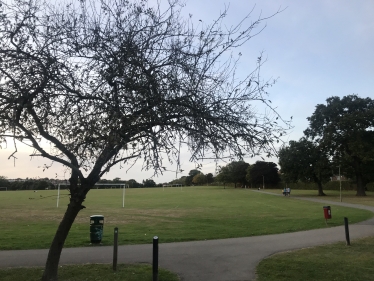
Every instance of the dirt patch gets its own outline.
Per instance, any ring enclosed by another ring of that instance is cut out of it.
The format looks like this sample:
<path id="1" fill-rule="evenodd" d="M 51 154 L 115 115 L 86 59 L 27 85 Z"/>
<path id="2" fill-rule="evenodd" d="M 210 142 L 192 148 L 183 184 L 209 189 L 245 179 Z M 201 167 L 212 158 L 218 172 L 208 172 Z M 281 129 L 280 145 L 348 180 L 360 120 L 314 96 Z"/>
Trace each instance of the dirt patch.
<path id="1" fill-rule="evenodd" d="M 182 218 L 195 213 L 201 212 L 203 210 L 193 210 L 171 209 L 125 209 L 127 208 L 115 210 L 113 209 L 102 209 L 97 211 L 98 214 L 104 215 L 105 223 L 114 224 L 122 224 L 142 222 L 149 224 L 160 223 L 158 222 L 179 223 L 183 221 Z M 82 223 L 87 222 L 87 215 L 79 214 L 76 220 L 77 223 Z"/>
<path id="2" fill-rule="evenodd" d="M 3 222 L 27 221 L 31 221 L 35 222 L 42 221 L 50 221 L 48 222 L 60 221 L 63 217 L 63 213 L 49 212 L 51 211 L 43 210 L 19 210 L 15 211 L 14 209 L 2 209 L 0 213 L 0 220 Z"/>

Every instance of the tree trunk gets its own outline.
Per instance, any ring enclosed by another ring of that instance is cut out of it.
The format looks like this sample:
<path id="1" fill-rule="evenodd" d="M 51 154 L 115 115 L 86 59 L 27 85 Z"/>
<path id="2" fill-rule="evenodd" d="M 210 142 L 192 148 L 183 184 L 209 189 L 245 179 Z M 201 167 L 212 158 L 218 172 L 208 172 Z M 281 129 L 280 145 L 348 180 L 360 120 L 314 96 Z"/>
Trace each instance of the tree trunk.
<path id="1" fill-rule="evenodd" d="M 357 188 L 356 196 L 366 196 L 365 188 L 365 184 L 363 183 L 362 174 L 360 172 L 356 172 Z"/>
<path id="2" fill-rule="evenodd" d="M 63 246 L 72 225 L 76 217 L 80 210 L 84 208 L 82 205 L 83 200 L 73 200 L 71 199 L 63 218 L 60 223 L 51 245 L 49 251 L 46 263 L 44 272 L 42 277 L 42 281 L 58 281 L 58 266 Z"/>
<path id="3" fill-rule="evenodd" d="M 353 167 L 355 171 L 357 184 L 357 189 L 356 196 L 366 196 L 365 188 L 365 184 L 364 184 L 362 175 L 361 170 L 361 163 L 357 158 L 354 158 L 354 162 Z"/>
<path id="4" fill-rule="evenodd" d="M 323 191 L 322 183 L 321 182 L 317 182 L 318 188 L 318 196 L 326 196 L 326 195 Z"/>

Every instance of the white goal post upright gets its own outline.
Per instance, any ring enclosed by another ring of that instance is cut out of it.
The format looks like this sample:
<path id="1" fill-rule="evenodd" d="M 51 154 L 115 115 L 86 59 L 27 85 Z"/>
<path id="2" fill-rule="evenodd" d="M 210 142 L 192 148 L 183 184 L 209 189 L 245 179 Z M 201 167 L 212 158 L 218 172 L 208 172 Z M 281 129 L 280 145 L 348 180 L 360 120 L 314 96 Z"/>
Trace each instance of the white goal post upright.
<path id="1" fill-rule="evenodd" d="M 58 188 L 57 201 L 57 209 L 59 205 L 60 191 L 60 184 L 58 184 Z"/>
<path id="2" fill-rule="evenodd" d="M 105 186 L 103 185 L 110 186 L 119 186 L 120 189 L 123 185 L 122 207 L 124 208 L 125 198 L 125 188 L 128 187 L 129 187 L 129 185 L 123 184 L 118 184 L 107 183 L 103 184 L 95 184 L 95 186 Z M 59 207 L 60 191 L 60 186 L 61 184 L 58 184 L 57 202 L 57 208 Z M 68 186 L 70 184 L 62 184 Z"/>
<path id="3" fill-rule="evenodd" d="M 122 200 L 123 198 L 122 203 L 122 208 L 124 208 L 125 198 L 125 191 L 126 185 L 123 185 L 123 196 Z"/>

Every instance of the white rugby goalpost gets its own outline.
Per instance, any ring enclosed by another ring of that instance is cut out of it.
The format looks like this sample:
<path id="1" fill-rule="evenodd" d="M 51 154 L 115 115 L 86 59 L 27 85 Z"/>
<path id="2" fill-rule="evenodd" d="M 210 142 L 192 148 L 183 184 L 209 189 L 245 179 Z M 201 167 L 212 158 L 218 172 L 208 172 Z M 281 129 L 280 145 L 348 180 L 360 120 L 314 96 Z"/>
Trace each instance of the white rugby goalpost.
<path id="1" fill-rule="evenodd" d="M 128 184 L 120 183 L 115 183 L 117 184 L 111 183 L 98 183 L 100 184 L 95 184 L 95 186 L 119 186 L 120 189 L 123 185 L 122 200 L 122 208 L 124 208 L 125 200 L 125 189 L 128 188 L 129 188 L 129 186 Z M 60 186 L 67 186 L 70 184 L 58 184 L 57 202 L 57 208 L 59 207 L 60 191 Z"/>

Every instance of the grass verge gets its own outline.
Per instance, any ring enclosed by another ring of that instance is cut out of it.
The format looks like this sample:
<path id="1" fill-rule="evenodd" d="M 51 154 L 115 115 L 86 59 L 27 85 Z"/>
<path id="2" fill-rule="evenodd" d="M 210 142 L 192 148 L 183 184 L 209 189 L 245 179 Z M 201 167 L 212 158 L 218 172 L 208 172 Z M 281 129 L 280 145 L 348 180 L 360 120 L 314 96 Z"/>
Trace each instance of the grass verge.
<path id="1" fill-rule="evenodd" d="M 88 280 L 93 281 L 100 281 L 104 280 L 111 281 L 147 281 L 152 280 L 152 268 L 150 265 L 138 264 L 127 265 L 121 264 L 117 266 L 117 271 L 113 272 L 111 265 L 95 264 L 89 264 L 87 265 L 78 265 L 60 266 L 59 271 L 59 281 L 84 281 Z M 38 281 L 41 279 L 43 268 L 35 267 L 37 268 L 22 268 L 0 269 L 1 281 L 10 281 L 19 280 Z M 159 269 L 159 281 L 176 281 L 180 280 L 178 276 L 164 269 Z"/>
<path id="2" fill-rule="evenodd" d="M 331 281 L 335 280 L 344 281 L 367 281 L 374 280 L 374 268 L 372 265 L 374 258 L 374 237 L 370 237 L 364 239 L 356 240 L 352 242 L 351 246 L 347 246 L 343 243 L 321 246 L 289 252 L 274 255 L 260 262 L 257 268 L 257 281 L 283 281 L 294 280 L 313 281 L 317 280 L 322 281 Z"/>

